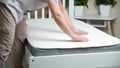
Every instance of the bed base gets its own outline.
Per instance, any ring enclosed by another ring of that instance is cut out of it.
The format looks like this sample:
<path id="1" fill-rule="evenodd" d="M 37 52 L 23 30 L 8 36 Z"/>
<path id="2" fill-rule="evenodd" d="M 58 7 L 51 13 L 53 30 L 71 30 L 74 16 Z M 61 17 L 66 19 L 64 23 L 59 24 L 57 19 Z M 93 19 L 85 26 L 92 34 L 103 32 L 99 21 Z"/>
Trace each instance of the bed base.
<path id="1" fill-rule="evenodd" d="M 59 55 L 45 56 L 32 56 L 32 55 L 28 48 L 26 46 L 25 51 L 25 57 L 26 63 L 28 67 L 29 68 L 120 68 L 120 51 L 112 52 L 108 52 L 92 53 L 76 54 L 63 55 Z"/>

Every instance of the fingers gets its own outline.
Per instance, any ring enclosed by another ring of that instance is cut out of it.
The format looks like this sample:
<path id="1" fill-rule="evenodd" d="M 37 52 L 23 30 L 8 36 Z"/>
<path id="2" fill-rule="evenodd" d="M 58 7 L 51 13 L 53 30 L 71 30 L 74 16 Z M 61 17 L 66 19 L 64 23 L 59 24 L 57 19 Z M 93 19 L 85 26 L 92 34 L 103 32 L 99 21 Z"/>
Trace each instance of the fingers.
<path id="1" fill-rule="evenodd" d="M 81 42 L 88 42 L 90 40 L 88 38 L 81 36 L 80 35 L 81 40 L 80 38 Z"/>
<path id="2" fill-rule="evenodd" d="M 75 36 L 71 39 L 75 42 L 88 42 L 90 40 L 88 38 L 78 35 L 73 35 Z"/>
<path id="3" fill-rule="evenodd" d="M 72 29 L 74 33 L 80 35 L 85 35 L 89 33 L 86 31 L 75 28 Z"/>
<path id="4" fill-rule="evenodd" d="M 78 33 L 80 35 L 87 35 L 89 33 L 87 31 L 79 30 Z"/>

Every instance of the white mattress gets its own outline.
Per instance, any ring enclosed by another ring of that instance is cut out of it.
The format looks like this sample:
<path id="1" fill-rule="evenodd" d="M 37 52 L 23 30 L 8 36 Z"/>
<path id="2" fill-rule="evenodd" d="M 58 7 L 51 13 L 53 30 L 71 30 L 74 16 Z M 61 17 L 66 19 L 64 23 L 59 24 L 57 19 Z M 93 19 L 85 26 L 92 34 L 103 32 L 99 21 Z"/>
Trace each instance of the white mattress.
<path id="1" fill-rule="evenodd" d="M 93 27 L 92 26 L 85 23 L 81 21 L 76 20 L 72 20 L 73 24 L 78 28 L 82 29 L 89 32 L 89 34 L 87 35 L 82 35 L 86 37 L 91 41 L 87 42 L 83 43 L 84 42 L 72 42 L 70 37 L 68 36 L 63 32 L 62 31 L 56 24 L 54 20 L 50 19 L 30 19 L 32 20 L 28 20 L 27 23 L 28 28 L 27 29 L 28 36 L 27 38 L 32 47 L 36 48 L 51 49 L 59 48 L 63 49 L 74 48 L 84 48 L 97 47 L 108 46 L 112 46 L 118 44 L 120 44 L 120 40 L 119 39 L 109 35 Z"/>

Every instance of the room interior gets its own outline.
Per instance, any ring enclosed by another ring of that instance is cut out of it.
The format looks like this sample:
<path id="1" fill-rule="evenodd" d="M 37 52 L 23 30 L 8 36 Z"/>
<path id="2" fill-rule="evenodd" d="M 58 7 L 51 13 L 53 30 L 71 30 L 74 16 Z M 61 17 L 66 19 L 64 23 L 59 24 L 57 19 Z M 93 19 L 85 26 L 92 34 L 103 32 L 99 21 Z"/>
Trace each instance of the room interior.
<path id="1" fill-rule="evenodd" d="M 120 14 L 119 13 L 120 9 L 117 8 L 120 8 L 120 0 L 116 0 L 117 2 L 116 6 L 113 8 L 112 7 L 111 14 L 111 15 L 115 15 L 116 17 L 115 21 L 114 19 L 113 27 L 114 35 L 112 35 L 120 39 L 120 22 L 119 24 L 120 20 Z M 99 14 L 99 8 L 97 5 L 96 7 L 95 0 L 88 0 L 88 4 L 89 8 L 85 8 L 85 10 L 84 14 Z M 10 56 L 6 64 L 7 64 L 6 68 L 12 68 L 13 67 L 11 62 L 12 58 L 11 60 L 11 54 Z M 104 32 L 104 28 L 102 28 L 102 29 Z M 101 28 L 99 29 L 101 30 Z"/>

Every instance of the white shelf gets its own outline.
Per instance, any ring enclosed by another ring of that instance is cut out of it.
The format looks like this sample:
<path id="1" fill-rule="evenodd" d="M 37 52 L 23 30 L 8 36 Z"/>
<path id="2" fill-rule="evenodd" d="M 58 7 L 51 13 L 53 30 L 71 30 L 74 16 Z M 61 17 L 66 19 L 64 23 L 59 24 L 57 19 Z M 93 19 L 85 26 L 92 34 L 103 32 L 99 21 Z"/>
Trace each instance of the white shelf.
<path id="1" fill-rule="evenodd" d="M 75 19 L 80 19 L 93 20 L 112 20 L 116 19 L 116 16 L 114 15 L 107 16 L 103 16 L 96 14 L 85 14 L 81 16 L 74 16 Z"/>
<path id="2" fill-rule="evenodd" d="M 97 20 L 98 21 L 94 20 L 87 20 L 87 23 L 95 27 L 106 27 L 106 21 L 100 20 L 99 21 Z"/>
<path id="3" fill-rule="evenodd" d="M 92 14 L 87 15 L 89 14 L 86 15 L 78 16 L 73 17 L 76 19 L 80 19 L 88 21 L 85 23 L 87 23 L 95 27 L 107 27 L 106 22 L 109 21 L 116 19 L 116 16 L 112 15 L 108 16 L 103 16 Z"/>

